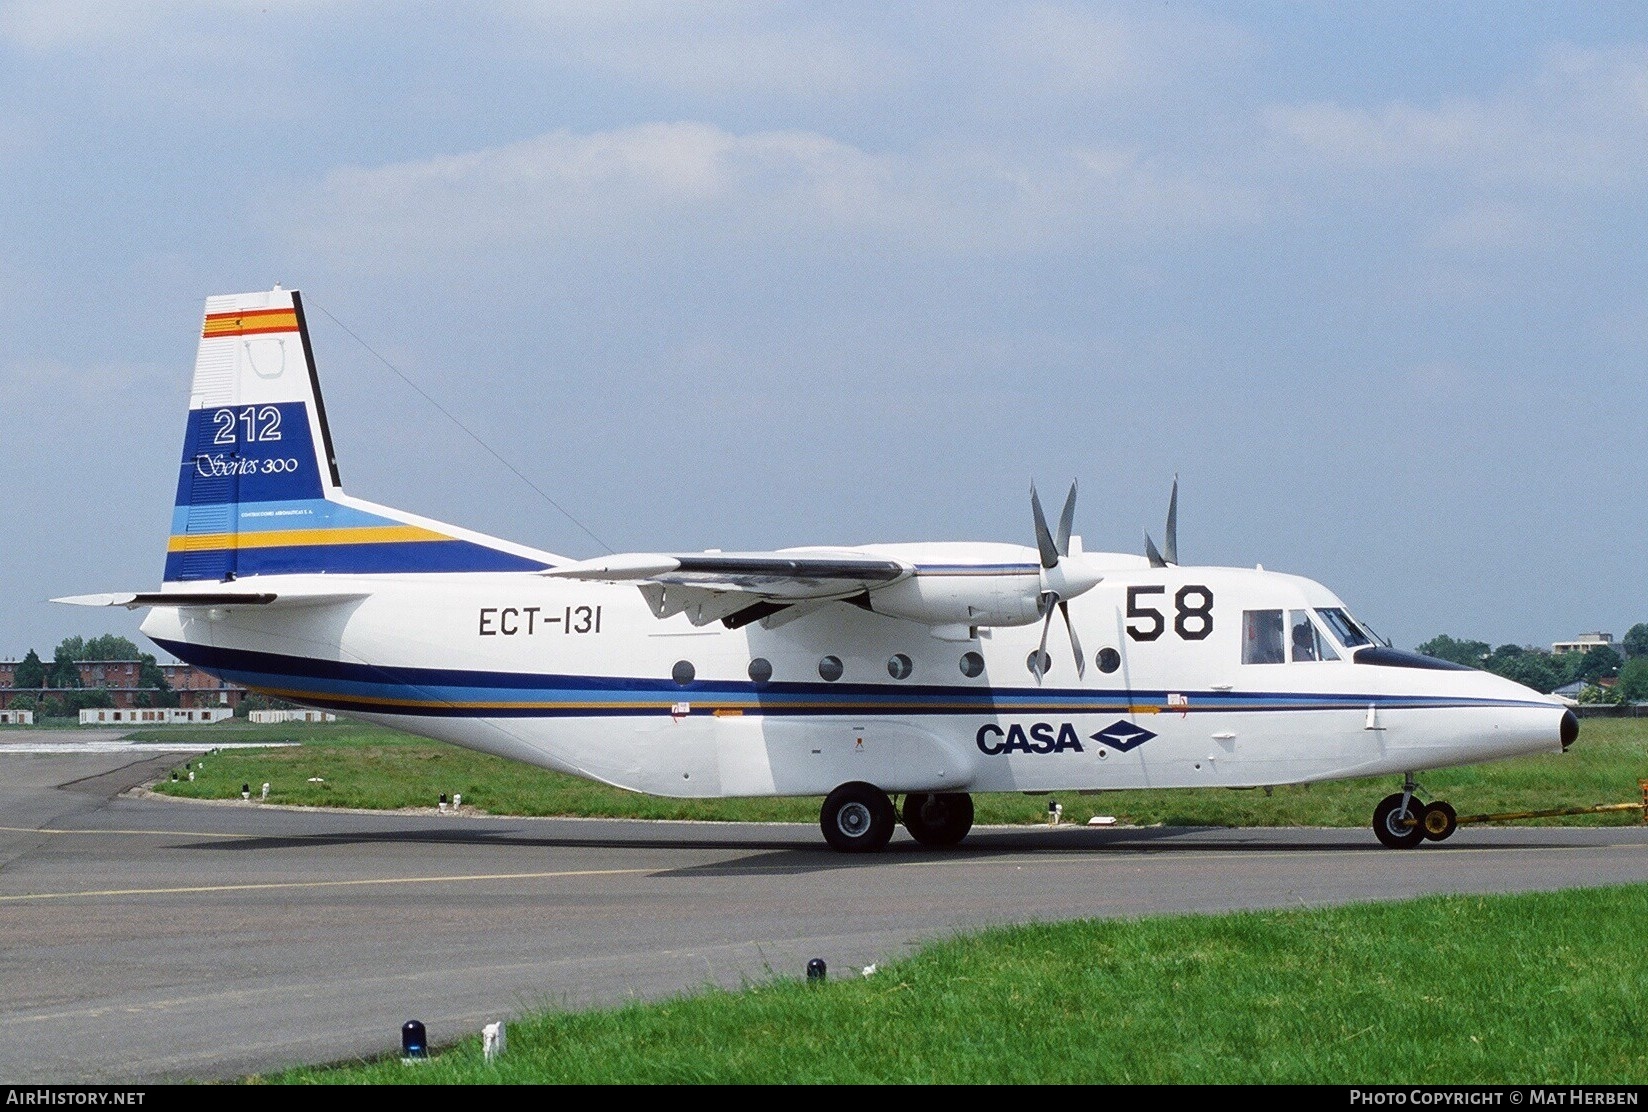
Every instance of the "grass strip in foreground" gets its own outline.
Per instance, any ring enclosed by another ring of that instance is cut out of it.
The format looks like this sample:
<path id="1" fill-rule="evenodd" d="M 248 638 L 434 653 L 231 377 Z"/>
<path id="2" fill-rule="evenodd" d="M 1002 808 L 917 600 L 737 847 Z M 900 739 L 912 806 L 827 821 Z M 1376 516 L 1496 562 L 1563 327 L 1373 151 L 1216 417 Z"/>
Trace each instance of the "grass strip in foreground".
<path id="1" fill-rule="evenodd" d="M 1328 909 L 1092 921 L 990 930 L 937 944 L 866 977 L 837 969 L 825 983 L 807 983 L 799 973 L 748 987 L 613 1009 L 508 1019 L 506 1053 L 485 1062 L 478 1032 L 412 1066 L 398 1059 L 335 1069 L 305 1069 L 252 1080 L 272 1083 L 569 1084 L 1648 1084 L 1648 949 L 1641 945 L 1642 924 L 1648 920 L 1648 885 L 1507 896 L 1438 897 Z M 436 1045 L 455 1033 L 429 1031 Z"/>

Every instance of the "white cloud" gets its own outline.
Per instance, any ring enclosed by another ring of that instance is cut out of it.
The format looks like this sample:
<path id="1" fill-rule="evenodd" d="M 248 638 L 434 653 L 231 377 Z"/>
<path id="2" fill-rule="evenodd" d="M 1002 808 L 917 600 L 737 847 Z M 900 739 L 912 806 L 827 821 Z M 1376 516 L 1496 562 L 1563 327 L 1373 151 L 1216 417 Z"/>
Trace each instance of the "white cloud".
<path id="1" fill-rule="evenodd" d="M 1587 189 L 1618 189 L 1639 185 L 1648 172 L 1648 49 L 1633 46 L 1601 50 L 1551 48 L 1536 75 L 1489 98 L 1452 98 L 1429 108 L 1398 101 L 1372 110 L 1325 103 L 1273 108 L 1268 124 L 1284 144 L 1330 167 L 1377 172 L 1442 171 L 1476 182 Z"/>
<path id="2" fill-rule="evenodd" d="M 964 253 L 1056 250 L 1094 242 L 1125 240 L 1186 227 L 1205 229 L 1251 220 L 1253 202 L 1248 190 L 1178 176 L 1133 151 L 1094 146 L 1018 158 L 990 149 L 935 146 L 907 154 L 876 154 L 810 131 L 773 131 L 739 135 L 705 123 L 657 123 L 586 135 L 560 131 L 501 147 L 379 167 L 338 169 L 305 198 L 293 218 L 300 240 L 342 252 L 487 250 L 552 243 L 731 243 L 865 235 L 905 247 Z"/>
<path id="3" fill-rule="evenodd" d="M 998 34 L 1003 51 L 1040 73 L 1042 80 L 1055 88 L 1074 89 L 1106 88 L 1137 81 L 1146 60 L 1141 56 L 1144 47 L 1133 27 L 1115 16 L 1048 4 L 1035 4 L 1012 11 L 1000 20 Z"/>
<path id="4" fill-rule="evenodd" d="M 1489 200 L 1468 205 L 1442 220 L 1433 238 L 1434 246 L 1448 250 L 1520 250 L 1549 245 L 1555 238 L 1556 231 L 1548 219 L 1542 218 L 1525 205 L 1501 200 Z"/>
<path id="5" fill-rule="evenodd" d="M 14 408 L 21 405 L 20 399 L 42 399 L 57 411 L 66 403 L 88 405 L 88 412 L 107 412 L 111 401 L 122 399 L 150 400 L 152 390 L 176 386 L 176 368 L 164 368 L 154 363 L 123 364 L 117 363 L 77 364 L 45 360 L 20 360 L 0 364 L 0 392 L 13 399 Z"/>
<path id="6" fill-rule="evenodd" d="M 1134 7 L 1116 9 L 1065 4 L 1033 3 L 1008 8 L 997 17 L 991 38 L 997 51 L 996 64 L 1004 59 L 1027 79 L 1053 91 L 1111 93 L 1126 87 L 1160 88 L 1163 84 L 1199 74 L 1205 81 L 1207 71 L 1251 52 L 1253 39 L 1247 32 L 1196 13 L 1149 13 Z"/>
<path id="7" fill-rule="evenodd" d="M 685 4 L 632 0 L 599 4 L 523 2 L 507 4 L 535 41 L 513 44 L 518 49 L 536 49 L 566 62 L 613 74 L 630 83 L 702 95 L 764 93 L 807 96 L 860 93 L 902 68 L 900 52 L 852 30 L 852 21 L 789 17 L 795 9 L 708 2 Z"/>
<path id="8" fill-rule="evenodd" d="M 331 0 L 113 0 L 0 0 L 0 40 L 38 52 L 94 46 L 117 46 L 125 50 L 138 50 L 146 45 L 204 41 L 202 33 L 224 30 L 217 21 L 224 17 L 268 15 L 272 9 L 281 14 L 333 5 Z"/>

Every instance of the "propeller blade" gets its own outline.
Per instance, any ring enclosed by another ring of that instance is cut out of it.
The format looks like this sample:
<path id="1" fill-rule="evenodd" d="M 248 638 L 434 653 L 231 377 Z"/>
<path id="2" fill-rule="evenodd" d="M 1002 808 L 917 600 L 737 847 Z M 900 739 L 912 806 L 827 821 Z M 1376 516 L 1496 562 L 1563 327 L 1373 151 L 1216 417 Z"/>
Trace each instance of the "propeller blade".
<path id="1" fill-rule="evenodd" d="M 1162 568 L 1167 566 L 1167 562 L 1159 551 L 1146 530 L 1145 537 L 1146 556 L 1152 568 Z"/>
<path id="2" fill-rule="evenodd" d="M 1165 549 L 1164 557 L 1167 562 L 1174 565 L 1179 563 L 1177 551 L 1176 529 L 1178 489 L 1178 477 L 1176 473 L 1173 483 L 1164 539 Z"/>
<path id="3" fill-rule="evenodd" d="M 1044 673 L 1043 663 L 1046 659 L 1046 648 L 1050 627 L 1055 609 L 1054 604 L 1060 601 L 1056 593 L 1047 591 L 1042 597 L 1045 607 L 1045 616 L 1040 644 L 1033 664 L 1032 671 L 1039 686 L 1042 681 Z"/>
<path id="4" fill-rule="evenodd" d="M 1069 541 L 1072 529 L 1077 492 L 1077 483 L 1073 482 L 1061 515 L 1056 540 L 1057 553 L 1061 556 L 1069 555 Z"/>
<path id="5" fill-rule="evenodd" d="M 1046 569 L 1054 567 L 1057 563 L 1060 553 L 1048 529 L 1045 516 L 1033 483 L 1031 489 L 1032 505 L 1037 542 L 1042 567 Z"/>
<path id="6" fill-rule="evenodd" d="M 1058 608 L 1062 614 L 1070 636 L 1071 644 L 1075 659 L 1078 678 L 1085 677 L 1085 662 L 1082 648 L 1074 626 L 1071 621 L 1067 601 L 1062 599 L 1058 602 Z"/>

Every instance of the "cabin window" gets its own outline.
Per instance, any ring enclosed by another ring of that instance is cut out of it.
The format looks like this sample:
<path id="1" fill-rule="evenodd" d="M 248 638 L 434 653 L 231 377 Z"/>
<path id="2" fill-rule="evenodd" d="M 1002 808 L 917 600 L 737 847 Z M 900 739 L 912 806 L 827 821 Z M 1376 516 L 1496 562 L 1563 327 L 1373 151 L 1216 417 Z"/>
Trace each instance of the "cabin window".
<path id="1" fill-rule="evenodd" d="M 1039 674 L 1045 676 L 1050 672 L 1052 661 L 1051 655 L 1038 649 L 1031 652 L 1026 659 L 1027 669 L 1034 675 L 1038 673 L 1038 656 L 1040 659 Z"/>
<path id="2" fill-rule="evenodd" d="M 1283 610 L 1244 610 L 1242 660 L 1244 664 L 1257 664 L 1280 663 L 1285 661 L 1283 646 Z"/>
<path id="3" fill-rule="evenodd" d="M 963 675 L 969 678 L 975 678 L 982 674 L 984 667 L 984 659 L 978 652 L 969 651 L 960 656 L 959 667 Z"/>
<path id="4" fill-rule="evenodd" d="M 836 681 L 843 675 L 844 669 L 842 662 L 839 658 L 833 655 L 827 655 L 819 661 L 818 669 L 820 676 L 827 681 Z"/>
<path id="5" fill-rule="evenodd" d="M 902 653 L 898 653 L 889 658 L 887 665 L 889 674 L 893 679 L 902 680 L 907 678 L 913 673 L 913 663 L 910 657 Z"/>
<path id="6" fill-rule="evenodd" d="M 765 684 L 769 682 L 773 674 L 773 669 L 769 660 L 758 657 L 751 660 L 748 670 L 749 677 L 755 684 Z"/>
<path id="7" fill-rule="evenodd" d="M 1317 628 L 1306 610 L 1294 610 L 1289 612 L 1291 658 L 1295 661 L 1312 661 L 1339 660 L 1338 655 Z"/>
<path id="8" fill-rule="evenodd" d="M 695 677 L 695 669 L 693 664 L 685 659 L 676 663 L 672 670 L 672 677 L 678 685 L 685 686 L 691 683 Z"/>
<path id="9" fill-rule="evenodd" d="M 1333 635 L 1345 649 L 1372 644 L 1371 640 L 1346 611 L 1340 608 L 1319 608 L 1316 612 L 1326 624 Z"/>
<path id="10" fill-rule="evenodd" d="M 1098 652 L 1095 662 L 1101 672 L 1107 674 L 1114 673 L 1120 667 L 1121 659 L 1119 652 L 1113 648 L 1107 647 Z"/>

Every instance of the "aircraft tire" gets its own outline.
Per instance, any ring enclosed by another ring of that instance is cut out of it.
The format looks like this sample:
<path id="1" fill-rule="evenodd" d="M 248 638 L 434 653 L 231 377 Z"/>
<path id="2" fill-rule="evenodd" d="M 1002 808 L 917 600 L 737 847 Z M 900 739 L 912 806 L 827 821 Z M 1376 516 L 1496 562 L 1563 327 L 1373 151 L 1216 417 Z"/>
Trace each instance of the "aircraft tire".
<path id="1" fill-rule="evenodd" d="M 820 824 L 825 839 L 832 848 L 845 853 L 877 852 L 886 846 L 897 823 L 896 811 L 886 793 L 873 785 L 862 782 L 851 782 L 835 788 L 826 798 L 822 806 Z"/>
<path id="2" fill-rule="evenodd" d="M 1410 827 L 1401 823 L 1403 794 L 1394 793 L 1381 800 L 1374 810 L 1372 826 L 1376 836 L 1382 844 L 1389 848 L 1400 849 L 1412 848 L 1420 844 L 1426 837 L 1425 822 L 1426 806 L 1418 800 L 1410 797 L 1409 810 L 1417 821 Z"/>
<path id="3" fill-rule="evenodd" d="M 1434 841 L 1444 841 L 1454 833 L 1458 826 L 1457 815 L 1454 808 L 1445 801 L 1435 801 L 1427 806 L 1421 819 L 1420 826 L 1424 831 L 1425 838 Z"/>
<path id="4" fill-rule="evenodd" d="M 974 820 L 974 806 L 970 795 L 965 793 L 913 793 L 906 796 L 902 813 L 902 823 L 917 842 L 928 847 L 949 847 L 958 844 L 968 833 Z"/>

